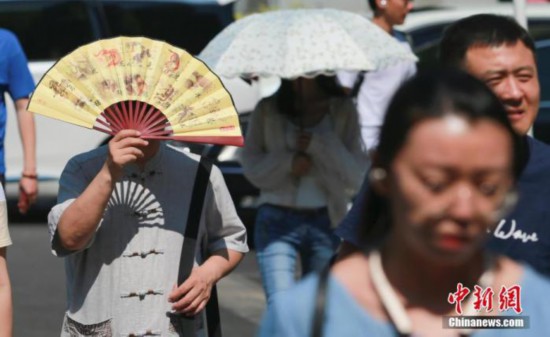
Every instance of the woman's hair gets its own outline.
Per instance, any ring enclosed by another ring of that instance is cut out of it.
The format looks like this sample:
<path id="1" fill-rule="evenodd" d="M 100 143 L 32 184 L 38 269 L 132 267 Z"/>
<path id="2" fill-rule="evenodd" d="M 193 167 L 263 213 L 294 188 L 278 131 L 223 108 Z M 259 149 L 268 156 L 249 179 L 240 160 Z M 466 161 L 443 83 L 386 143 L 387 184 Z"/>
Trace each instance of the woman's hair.
<path id="1" fill-rule="evenodd" d="M 501 126 L 509 135 L 513 145 L 513 161 L 514 177 L 518 176 L 521 170 L 522 146 L 520 136 L 515 133 L 508 119 L 505 109 L 495 95 L 486 85 L 467 73 L 457 70 L 447 69 L 420 73 L 403 84 L 394 96 L 389 106 L 381 129 L 379 143 L 372 168 L 382 168 L 389 172 L 393 161 L 404 146 L 410 133 L 414 126 L 425 120 L 453 115 L 461 117 L 472 123 L 483 119 L 491 121 Z M 369 188 L 365 203 L 360 234 L 361 239 L 368 246 L 379 243 L 389 231 L 391 224 L 388 200 L 377 193 L 374 188 Z"/>
<path id="2" fill-rule="evenodd" d="M 300 98 L 295 93 L 293 87 L 293 80 L 283 79 L 281 85 L 276 95 L 276 100 L 278 111 L 286 116 L 297 116 L 299 112 L 295 109 L 295 101 Z M 336 97 L 346 95 L 344 90 L 337 82 L 335 76 L 330 76 L 320 75 L 315 77 L 315 82 L 323 91 L 327 96 Z"/>

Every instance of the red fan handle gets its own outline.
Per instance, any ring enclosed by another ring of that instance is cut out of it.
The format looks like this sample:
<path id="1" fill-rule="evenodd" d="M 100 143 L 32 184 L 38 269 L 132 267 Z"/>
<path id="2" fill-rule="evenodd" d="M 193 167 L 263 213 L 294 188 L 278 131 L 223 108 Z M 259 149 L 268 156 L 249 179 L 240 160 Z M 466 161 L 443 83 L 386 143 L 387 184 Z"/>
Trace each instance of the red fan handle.
<path id="1" fill-rule="evenodd" d="M 117 134 L 120 130 L 127 129 L 132 129 L 140 131 L 143 138 L 162 138 L 169 137 L 172 133 L 169 122 L 163 112 L 148 103 L 134 100 L 128 100 L 115 103 L 108 107 L 97 117 L 94 129 L 113 135 Z"/>

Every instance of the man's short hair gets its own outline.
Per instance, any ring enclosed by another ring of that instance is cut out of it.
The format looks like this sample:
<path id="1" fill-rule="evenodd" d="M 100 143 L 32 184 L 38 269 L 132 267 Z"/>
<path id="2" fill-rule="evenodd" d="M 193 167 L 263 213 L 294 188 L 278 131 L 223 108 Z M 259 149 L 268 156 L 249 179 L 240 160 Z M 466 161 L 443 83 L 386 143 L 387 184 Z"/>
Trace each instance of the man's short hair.
<path id="1" fill-rule="evenodd" d="M 489 47 L 496 47 L 504 45 L 515 45 L 519 40 L 529 49 L 533 52 L 533 56 L 535 56 L 535 46 L 533 41 L 528 32 L 522 27 L 512 18 L 500 15 L 488 14 L 478 14 L 457 21 L 448 27 L 445 31 L 439 47 L 439 56 L 441 64 L 445 66 L 458 67 L 463 67 L 466 55 L 468 49 L 474 46 Z"/>

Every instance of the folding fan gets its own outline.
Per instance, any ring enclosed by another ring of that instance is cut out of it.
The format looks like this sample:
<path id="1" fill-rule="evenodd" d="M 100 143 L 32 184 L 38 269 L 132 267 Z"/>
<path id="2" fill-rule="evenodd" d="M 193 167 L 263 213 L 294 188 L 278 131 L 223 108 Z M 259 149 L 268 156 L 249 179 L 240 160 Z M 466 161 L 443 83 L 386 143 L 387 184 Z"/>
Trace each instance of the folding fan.
<path id="1" fill-rule="evenodd" d="M 119 37 L 111 39 L 98 41 L 81 47 L 59 60 L 42 78 L 31 98 L 28 110 L 33 112 L 88 128 L 92 128 L 113 135 L 123 129 L 138 129 L 146 139 L 170 139 L 204 143 L 223 144 L 242 146 L 243 140 L 238 117 L 231 97 L 217 76 L 202 62 L 183 50 L 163 42 L 140 37 Z"/>

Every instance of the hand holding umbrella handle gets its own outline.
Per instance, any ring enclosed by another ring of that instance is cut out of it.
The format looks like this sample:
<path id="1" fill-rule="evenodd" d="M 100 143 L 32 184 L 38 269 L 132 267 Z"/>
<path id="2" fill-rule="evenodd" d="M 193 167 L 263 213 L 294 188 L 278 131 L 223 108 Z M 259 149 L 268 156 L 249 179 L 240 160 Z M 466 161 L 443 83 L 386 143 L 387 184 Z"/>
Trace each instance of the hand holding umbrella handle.
<path id="1" fill-rule="evenodd" d="M 292 160 L 291 172 L 292 176 L 296 177 L 297 178 L 306 175 L 310 170 L 312 165 L 312 161 L 309 155 L 305 154 L 306 153 L 297 152 L 294 156 Z"/>
<path id="2" fill-rule="evenodd" d="M 307 150 L 311 142 L 312 136 L 311 132 L 307 132 L 301 130 L 297 132 L 296 139 L 296 148 L 298 152 L 303 152 L 304 154 Z"/>

